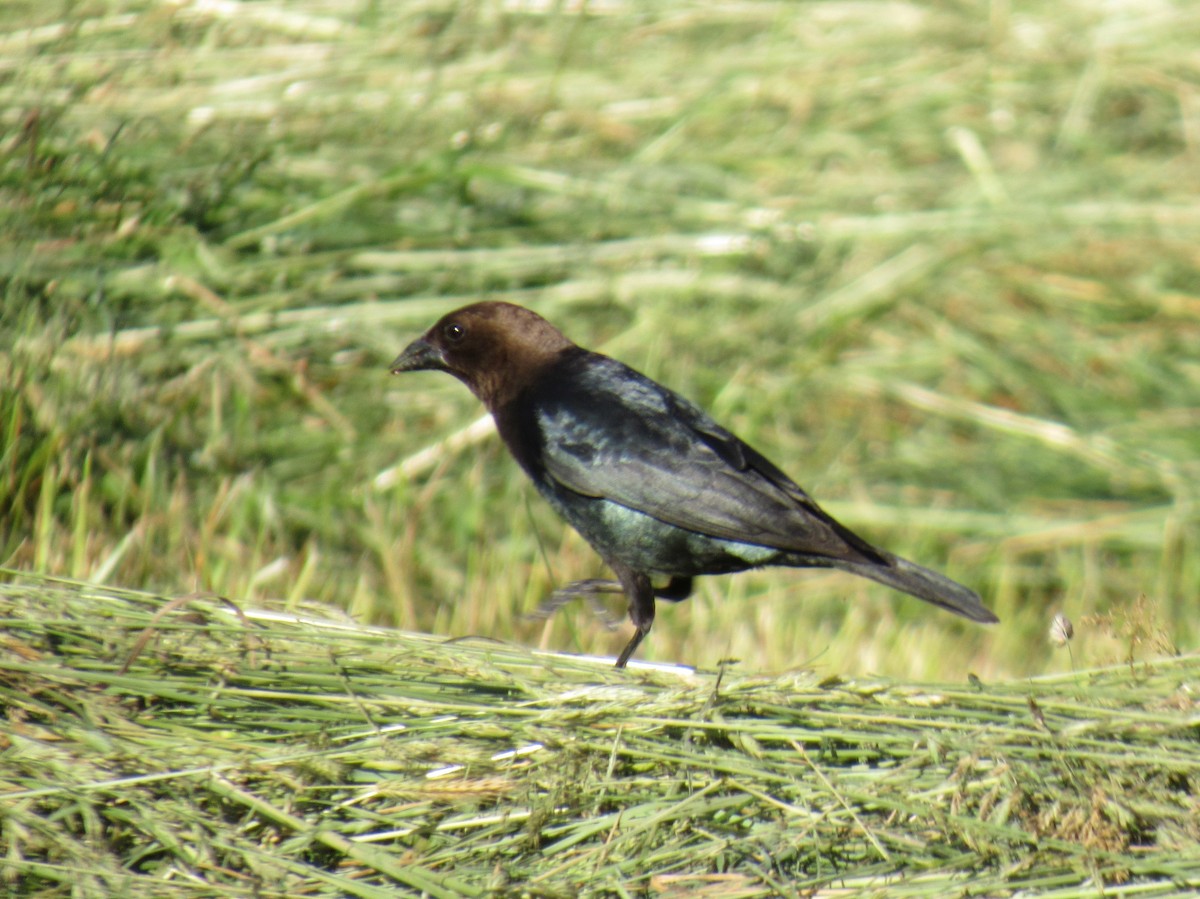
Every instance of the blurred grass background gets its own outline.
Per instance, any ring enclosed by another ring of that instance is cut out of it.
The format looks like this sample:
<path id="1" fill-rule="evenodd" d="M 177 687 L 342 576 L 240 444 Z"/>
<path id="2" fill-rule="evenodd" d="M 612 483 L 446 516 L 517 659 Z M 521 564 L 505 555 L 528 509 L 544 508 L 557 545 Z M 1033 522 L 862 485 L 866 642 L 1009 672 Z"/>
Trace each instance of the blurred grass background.
<path id="1" fill-rule="evenodd" d="M 387 376 L 387 362 L 443 312 L 487 296 L 535 307 L 579 342 L 618 357 L 694 399 L 788 471 L 844 522 L 874 541 L 978 588 L 1003 623 L 981 629 L 849 576 L 773 570 L 705 581 L 689 603 L 665 607 L 641 656 L 707 665 L 734 656 L 755 671 L 806 666 L 917 677 L 1018 676 L 1195 647 L 1200 535 L 1200 9 L 1189 3 L 620 2 L 6 2 L 0 46 L 0 565 L 174 594 L 207 589 L 246 603 L 314 599 L 345 607 L 361 620 L 452 636 L 478 634 L 546 647 L 614 653 L 624 642 L 578 607 L 542 626 L 520 618 L 558 584 L 603 573 L 592 551 L 554 518 L 479 419 L 478 403 L 445 375 Z M 1056 611 L 1076 621 L 1073 661 L 1046 641 Z"/>

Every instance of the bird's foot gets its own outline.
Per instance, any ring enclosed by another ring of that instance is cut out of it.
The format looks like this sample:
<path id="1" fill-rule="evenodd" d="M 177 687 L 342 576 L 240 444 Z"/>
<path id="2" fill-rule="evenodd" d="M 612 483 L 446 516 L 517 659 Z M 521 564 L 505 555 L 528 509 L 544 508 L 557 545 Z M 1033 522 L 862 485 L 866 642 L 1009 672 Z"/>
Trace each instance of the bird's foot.
<path id="1" fill-rule="evenodd" d="M 550 617 L 563 606 L 576 599 L 583 599 L 597 618 L 610 630 L 615 630 L 624 621 L 623 617 L 616 617 L 597 599 L 597 594 L 606 593 L 624 593 L 621 583 L 613 580 L 590 579 L 571 583 L 556 590 L 548 597 L 532 612 L 526 617 L 536 620 L 544 620 Z"/>

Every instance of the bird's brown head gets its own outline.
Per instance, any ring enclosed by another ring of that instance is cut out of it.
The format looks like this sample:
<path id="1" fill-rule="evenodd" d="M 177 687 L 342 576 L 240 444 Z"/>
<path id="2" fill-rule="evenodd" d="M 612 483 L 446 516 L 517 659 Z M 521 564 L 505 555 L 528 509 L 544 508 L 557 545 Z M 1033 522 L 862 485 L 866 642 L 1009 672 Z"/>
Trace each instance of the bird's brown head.
<path id="1" fill-rule="evenodd" d="M 491 411 L 501 407 L 530 383 L 565 350 L 575 345 L 545 319 L 528 309 L 505 302 L 481 302 L 461 308 L 444 316 L 422 336 L 409 345 L 390 366 L 392 374 L 421 370 L 445 371 L 462 380 Z"/>

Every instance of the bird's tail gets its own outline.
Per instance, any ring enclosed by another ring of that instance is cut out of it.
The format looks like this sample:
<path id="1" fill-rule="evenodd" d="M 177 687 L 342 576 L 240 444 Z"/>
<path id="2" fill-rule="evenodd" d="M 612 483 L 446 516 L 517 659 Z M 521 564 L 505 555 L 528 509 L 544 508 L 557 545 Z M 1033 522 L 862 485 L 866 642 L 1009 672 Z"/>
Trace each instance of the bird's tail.
<path id="1" fill-rule="evenodd" d="M 999 618 L 983 605 L 980 598 L 975 592 L 945 576 L 904 559 L 876 550 L 889 564 L 855 563 L 841 563 L 837 567 L 876 581 L 916 597 L 971 620 L 983 623 L 996 623 Z"/>

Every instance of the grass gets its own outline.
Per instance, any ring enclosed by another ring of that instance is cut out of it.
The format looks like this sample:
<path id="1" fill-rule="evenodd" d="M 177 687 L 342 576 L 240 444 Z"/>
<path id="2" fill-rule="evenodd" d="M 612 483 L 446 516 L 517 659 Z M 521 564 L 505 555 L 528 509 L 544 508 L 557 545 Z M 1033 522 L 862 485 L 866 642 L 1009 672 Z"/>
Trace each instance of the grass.
<path id="1" fill-rule="evenodd" d="M 0 696 L 0 879 L 8 895 L 629 896 L 1173 896 L 1200 888 L 1195 601 L 1200 592 L 1200 365 L 1197 13 L 1185 4 L 668 3 L 116 3 L 6 4 L 0 44 Z M 516 300 L 692 397 L 767 453 L 856 530 L 980 589 L 1003 623 L 972 628 L 872 585 L 835 575 L 770 570 L 708 581 L 687 605 L 665 608 L 641 655 L 700 667 L 630 669 L 530 649 L 612 653 L 625 642 L 578 608 L 541 625 L 522 618 L 558 583 L 601 573 L 596 557 L 534 497 L 462 388 L 444 376 L 387 377 L 389 359 L 442 312 L 487 295 Z M 1047 636 L 1055 612 L 1073 619 L 1075 640 L 1059 648 Z"/>
<path id="2" fill-rule="evenodd" d="M 1200 887 L 1200 749 L 1195 688 L 1200 662 L 1195 654 L 1015 682 L 906 683 L 801 672 L 768 678 L 735 664 L 716 674 L 642 664 L 620 673 L 603 661 L 531 652 L 488 640 L 446 641 L 277 609 L 244 610 L 208 595 L 180 599 L 74 583 L 0 585 L 0 695 L 8 714 L 0 737 L 4 889 L 17 896 L 700 896 L 729 898 L 815 895 L 1125 897 L 1179 896 Z"/>
<path id="3" fill-rule="evenodd" d="M 1191 8 L 1049 3 L 968 5 L 781 3 L 553 6 L 485 3 L 119 4 L 10 4 L 0 38 L 0 560 L 11 569 L 164 592 L 213 591 L 246 605 L 313 600 L 347 609 L 359 620 L 452 637 L 474 634 L 544 648 L 614 653 L 624 641 L 576 610 L 540 626 L 521 617 L 557 584 L 601 573 L 596 557 L 534 497 L 460 385 L 433 375 L 388 379 L 387 361 L 444 310 L 489 295 L 534 306 L 583 343 L 616 355 L 692 397 L 778 462 L 855 530 L 976 587 L 1004 621 L 994 629 L 968 627 L 885 590 L 844 577 L 773 570 L 708 581 L 688 604 L 663 610 L 644 655 L 710 667 L 731 656 L 756 671 L 799 670 L 951 680 L 1066 672 L 1073 662 L 1044 638 L 1055 611 L 1076 622 L 1073 664 L 1086 668 L 1125 660 L 1139 632 L 1163 633 L 1170 648 L 1194 649 L 1200 577 L 1200 413 L 1196 47 L 1200 18 Z"/>

